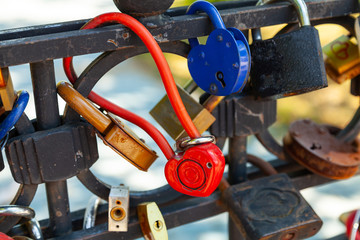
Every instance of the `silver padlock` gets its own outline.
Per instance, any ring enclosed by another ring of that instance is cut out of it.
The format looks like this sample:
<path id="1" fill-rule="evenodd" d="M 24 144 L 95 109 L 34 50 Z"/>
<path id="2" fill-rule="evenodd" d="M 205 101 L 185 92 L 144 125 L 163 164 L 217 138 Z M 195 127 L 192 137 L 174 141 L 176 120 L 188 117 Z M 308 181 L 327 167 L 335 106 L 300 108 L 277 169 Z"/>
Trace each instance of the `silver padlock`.
<path id="1" fill-rule="evenodd" d="M 119 232 L 124 232 L 128 231 L 129 206 L 129 188 L 122 185 L 119 186 L 113 187 L 112 187 L 110 191 L 108 205 L 109 203 L 108 214 L 108 231 Z"/>

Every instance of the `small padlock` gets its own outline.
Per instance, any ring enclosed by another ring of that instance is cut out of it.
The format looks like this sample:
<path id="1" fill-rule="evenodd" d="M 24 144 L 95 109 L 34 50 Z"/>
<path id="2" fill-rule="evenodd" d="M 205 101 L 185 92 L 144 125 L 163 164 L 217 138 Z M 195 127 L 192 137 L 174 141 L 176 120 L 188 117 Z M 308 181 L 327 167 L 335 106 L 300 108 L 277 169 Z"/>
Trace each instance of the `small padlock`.
<path id="1" fill-rule="evenodd" d="M 166 94 L 160 101 L 150 112 L 151 116 L 157 121 L 174 140 L 178 140 L 187 136 L 170 103 L 169 99 Z M 208 109 L 200 104 L 188 93 L 184 89 L 179 86 L 177 86 L 180 96 L 192 120 L 199 132 L 201 134 L 209 128 L 216 120 L 212 114 L 210 113 L 212 109 Z M 211 98 L 215 99 L 215 101 L 220 102 L 222 97 L 212 95 Z M 216 107 L 216 104 L 211 106 Z"/>
<path id="2" fill-rule="evenodd" d="M 215 191 L 222 178 L 225 166 L 225 159 L 221 151 L 214 143 L 215 138 L 211 136 L 205 136 L 194 139 L 186 139 L 176 144 L 178 145 L 180 151 L 168 161 L 165 167 L 165 176 L 170 186 L 178 191 L 188 195 L 200 197 L 207 197 L 214 191 Z"/>
<path id="3" fill-rule="evenodd" d="M 119 232 L 124 232 L 128 231 L 129 208 L 129 197 L 130 195 L 129 188 L 122 185 L 111 188 L 108 201 L 109 205 L 108 206 L 108 231 Z"/>
<path id="4" fill-rule="evenodd" d="M 15 102 L 17 96 L 15 91 L 13 85 L 10 73 L 8 68 L 7 67 L 5 68 L 0 68 L 0 95 L 2 103 L 4 107 L 5 111 L 11 111 Z"/>
<path id="5" fill-rule="evenodd" d="M 235 28 L 226 28 L 224 23 L 216 7 L 210 3 L 205 1 L 195 1 L 187 10 L 187 14 L 194 14 L 198 11 L 206 12 L 214 25 L 216 29 L 209 34 L 206 45 L 200 45 L 196 38 L 189 39 L 191 50 L 188 56 L 188 65 L 190 74 L 199 87 L 210 94 L 220 96 L 224 96 L 241 91 L 247 82 L 250 70 L 250 65 L 251 61 L 250 50 L 247 40 L 241 31 Z"/>
<path id="6" fill-rule="evenodd" d="M 327 87 L 326 74 L 318 32 L 315 28 L 311 26 L 306 5 L 303 0 L 287 0 L 294 4 L 298 13 L 301 26 L 298 30 L 276 36 L 272 39 L 262 40 L 260 29 L 253 29 L 252 32 L 254 41 L 251 47 L 252 59 L 251 79 L 250 84 L 255 95 L 259 98 L 279 98 L 304 93 L 322 88 Z M 257 5 L 261 5 L 272 2 L 271 0 L 264 3 L 260 0 Z"/>
<path id="7" fill-rule="evenodd" d="M 359 75 L 360 75 L 360 61 L 358 49 L 357 45 L 352 42 L 350 37 L 343 35 L 323 47 L 323 51 L 326 55 L 325 62 L 326 71 L 328 76 L 335 81 L 340 84 L 349 79 L 351 79 Z"/>
<path id="8" fill-rule="evenodd" d="M 291 158 L 311 171 L 322 176 L 333 179 L 346 179 L 351 177 L 357 172 L 360 161 L 360 152 L 358 148 L 358 141 L 353 144 L 344 142 L 336 138 L 330 131 L 328 127 L 321 125 L 319 125 L 309 120 L 300 120 L 291 124 L 288 132 L 283 141 L 284 152 Z"/>
<path id="9" fill-rule="evenodd" d="M 280 239 L 285 240 L 305 239 L 314 235 L 319 231 L 322 225 L 322 221 L 291 182 L 291 179 L 285 174 L 278 174 L 250 181 L 228 187 L 222 194 L 222 198 L 228 206 L 230 216 L 239 230 L 239 234 L 238 239 L 242 239 L 251 240 L 255 239 L 268 240 L 272 239 L 276 240 Z"/>
<path id="10" fill-rule="evenodd" d="M 139 220 L 140 226 L 144 236 L 145 240 L 167 240 L 168 238 L 167 230 L 166 225 L 164 219 L 160 210 L 155 202 L 145 202 L 147 203 L 142 203 L 137 206 L 137 213 Z"/>
<path id="11" fill-rule="evenodd" d="M 110 147 L 116 152 L 123 157 L 140 170 L 146 171 L 156 159 L 157 157 L 156 153 L 152 150 L 142 141 L 125 125 L 119 120 L 109 115 L 105 115 L 87 100 L 71 86 L 71 84 L 64 82 L 59 82 L 57 86 L 57 90 L 59 94 L 67 103 L 72 108 L 81 115 L 98 130 L 100 138 L 104 141 L 104 143 Z"/>

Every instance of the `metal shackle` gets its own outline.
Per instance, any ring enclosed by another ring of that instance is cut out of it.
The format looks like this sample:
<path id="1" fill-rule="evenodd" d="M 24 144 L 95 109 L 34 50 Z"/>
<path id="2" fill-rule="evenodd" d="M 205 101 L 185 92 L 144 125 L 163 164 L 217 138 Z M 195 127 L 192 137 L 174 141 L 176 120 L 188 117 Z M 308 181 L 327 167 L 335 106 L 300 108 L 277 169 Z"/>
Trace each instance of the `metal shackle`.
<path id="1" fill-rule="evenodd" d="M 194 14 L 198 11 L 201 11 L 206 13 L 210 19 L 212 23 L 216 29 L 226 29 L 225 25 L 220 14 L 214 5 L 210 4 L 208 3 L 210 2 L 200 0 L 195 2 L 191 5 L 188 8 L 186 12 L 187 15 Z M 189 38 L 189 43 L 192 48 L 200 44 L 197 38 Z"/>
<path id="2" fill-rule="evenodd" d="M 292 4 L 297 12 L 300 25 L 301 26 L 310 26 L 310 18 L 308 12 L 307 6 L 304 1 L 305 0 L 285 0 Z M 253 41 L 257 41 L 262 40 L 261 32 L 260 28 L 257 28 L 252 30 L 252 35 Z M 272 3 L 280 0 L 268 0 L 262 1 L 264 0 L 259 0 L 256 5 L 257 6 L 261 6 L 267 4 Z"/>

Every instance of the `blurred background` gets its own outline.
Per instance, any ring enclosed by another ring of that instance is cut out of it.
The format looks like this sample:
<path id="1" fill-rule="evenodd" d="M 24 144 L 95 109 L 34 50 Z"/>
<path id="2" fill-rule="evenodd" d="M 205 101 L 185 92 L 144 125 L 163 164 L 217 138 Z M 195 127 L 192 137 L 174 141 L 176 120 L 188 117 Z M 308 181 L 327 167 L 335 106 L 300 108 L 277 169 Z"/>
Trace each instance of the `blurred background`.
<path id="1" fill-rule="evenodd" d="M 153 61 L 148 55 L 141 55 L 120 64 L 105 75 L 95 89 L 99 94 L 104 96 L 121 106 L 144 117 L 160 129 L 172 145 L 174 142 L 151 117 L 148 112 L 165 94 L 160 77 Z M 315 92 L 278 100 L 278 115 L 277 122 L 269 129 L 280 143 L 290 123 L 298 119 L 309 118 L 317 122 L 343 127 L 350 121 L 359 103 L 359 99 L 350 94 L 350 80 L 340 85 L 328 78 L 329 87 Z M 118 11 L 111 0 L 80 0 L 76 1 L 66 0 L 20 0 L 16 1 L 2 0 L 1 4 L 0 25 L 1 30 L 20 27 L 92 18 L 102 13 L 114 11 Z M 133 190 L 143 190 L 152 189 L 166 184 L 163 170 L 166 160 L 157 146 L 143 131 L 130 124 L 128 125 L 158 153 L 159 158 L 146 173 L 138 171 L 130 164 L 122 159 L 102 142 L 98 141 L 100 158 L 91 169 L 100 179 L 110 184 L 116 185 L 123 183 Z M 360 185 L 359 176 L 351 179 L 309 189 L 303 190 L 302 194 L 325 223 L 320 232 L 310 239 L 325 239 L 344 232 L 345 228 L 338 220 L 340 214 L 360 207 L 360 194 L 356 186 Z M 227 223 L 228 215 L 225 213 L 208 219 L 169 230 L 169 239 L 174 240 L 186 239 L 213 240 L 227 239 Z M 24 65 L 9 67 L 16 90 L 25 89 L 31 94 L 31 99 L 26 109 L 26 113 L 30 119 L 35 118 L 35 110 L 33 100 L 29 65 Z M 85 207 L 91 194 L 75 177 L 68 181 L 71 212 Z M 18 185 L 12 179 L 8 166 L 0 174 L 0 204 L 8 204 L 15 195 Z M 170 66 L 176 80 L 179 84 L 183 84 L 190 79 L 186 59 L 170 54 L 166 54 Z M 343 34 L 348 34 L 341 27 L 333 25 L 323 25 L 318 27 L 322 45 L 326 44 Z M 37 219 L 43 219 L 48 217 L 45 191 L 43 185 L 41 185 L 31 206 L 36 210 Z M 274 159 L 254 138 L 249 137 L 248 152 L 265 159 Z M 74 57 L 75 69 L 79 75 L 91 61 L 96 58 L 99 54 Z M 61 59 L 54 59 L 57 81 L 66 80 L 62 67 Z M 262 28 L 263 38 L 270 38 L 285 25 Z M 173 7 L 188 5 L 195 1 L 175 0 Z M 60 114 L 62 114 L 65 103 L 59 98 Z"/>

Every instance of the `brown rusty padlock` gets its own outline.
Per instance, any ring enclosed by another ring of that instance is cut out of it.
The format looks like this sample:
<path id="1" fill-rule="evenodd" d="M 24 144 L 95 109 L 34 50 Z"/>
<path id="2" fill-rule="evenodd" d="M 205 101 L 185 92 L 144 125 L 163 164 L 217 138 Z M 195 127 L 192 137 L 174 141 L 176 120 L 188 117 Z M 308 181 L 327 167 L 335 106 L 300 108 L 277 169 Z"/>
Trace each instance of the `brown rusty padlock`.
<path id="1" fill-rule="evenodd" d="M 357 140 L 351 144 L 343 142 L 335 137 L 335 135 L 331 133 L 329 126 L 319 125 L 309 120 L 299 120 L 290 125 L 289 131 L 283 140 L 285 154 L 286 154 L 309 170 L 319 175 L 333 179 L 347 179 L 354 175 L 358 169 L 360 162 L 360 153 Z"/>
<path id="2" fill-rule="evenodd" d="M 211 112 L 225 96 L 218 96 L 212 95 L 205 101 L 203 105 L 197 102 L 190 94 L 193 90 L 193 81 L 189 81 L 184 88 L 177 86 L 180 96 L 193 122 L 200 133 L 200 134 L 207 130 L 215 121 L 215 117 L 211 113 Z M 181 139 L 187 136 L 187 135 L 175 114 L 175 113 L 166 94 L 160 101 L 150 112 L 151 116 L 156 120 L 171 137 L 175 140 Z M 196 89 L 196 83 L 195 86 Z"/>
<path id="3" fill-rule="evenodd" d="M 112 148 L 116 152 L 127 160 L 139 169 L 145 171 L 150 167 L 157 157 L 156 153 L 152 150 L 141 140 L 125 125 L 117 119 L 109 115 L 105 115 L 92 104 L 78 92 L 67 82 L 59 82 L 57 86 L 57 90 L 60 96 L 66 101 L 68 105 L 81 115 L 99 131 L 99 137 L 103 140 L 105 144 Z"/>

